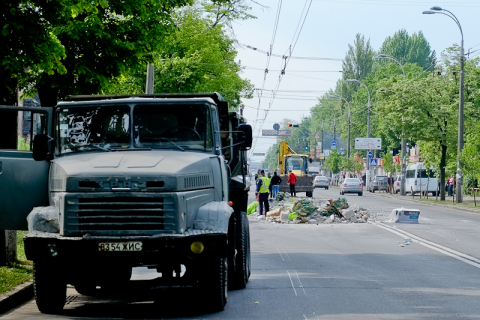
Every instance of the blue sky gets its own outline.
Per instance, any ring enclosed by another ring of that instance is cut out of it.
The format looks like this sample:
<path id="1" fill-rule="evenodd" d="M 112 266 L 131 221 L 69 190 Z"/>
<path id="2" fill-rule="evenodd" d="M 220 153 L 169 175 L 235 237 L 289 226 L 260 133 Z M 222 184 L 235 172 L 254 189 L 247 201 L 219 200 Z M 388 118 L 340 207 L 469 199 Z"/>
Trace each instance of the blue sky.
<path id="1" fill-rule="evenodd" d="M 480 0 L 437 1 L 411 0 L 313 0 L 292 56 L 343 59 L 348 49 L 348 44 L 353 44 L 356 33 L 360 33 L 369 39 L 374 50 L 378 50 L 386 37 L 391 36 L 400 29 L 406 29 L 409 34 L 422 31 L 438 57 L 443 50 L 455 43 L 460 44 L 460 32 L 454 21 L 443 15 L 423 15 L 421 11 L 428 10 L 433 6 L 440 6 L 453 12 L 462 24 L 465 42 L 465 51 L 473 47 L 472 51 L 480 49 Z M 261 129 L 272 129 L 273 124 L 286 118 L 296 121 L 309 114 L 309 109 L 316 104 L 315 98 L 325 91 L 334 88 L 335 82 L 341 77 L 342 61 L 295 60 L 291 58 L 279 87 L 278 96 L 270 106 L 270 94 L 266 93 L 260 102 L 257 96 L 253 99 L 243 100 L 246 107 L 244 114 L 252 125 L 257 118 L 257 108 L 272 110 L 268 113 L 262 128 L 257 121 L 255 136 L 261 135 Z M 237 22 L 233 25 L 237 42 L 267 51 L 270 46 L 279 0 L 258 0 L 269 8 L 265 9 L 253 4 L 253 13 L 258 19 Z M 282 4 L 277 31 L 272 52 L 283 55 L 287 53 L 305 5 L 305 0 L 282 0 Z M 266 55 L 244 47 L 238 47 L 238 59 L 246 67 L 241 77 L 248 78 L 257 89 L 262 87 L 267 59 Z M 271 57 L 264 88 L 272 91 L 277 84 L 282 64 L 282 58 Z M 265 152 L 275 139 L 259 137 L 253 152 Z M 263 119 L 266 113 L 260 109 L 258 118 Z"/>

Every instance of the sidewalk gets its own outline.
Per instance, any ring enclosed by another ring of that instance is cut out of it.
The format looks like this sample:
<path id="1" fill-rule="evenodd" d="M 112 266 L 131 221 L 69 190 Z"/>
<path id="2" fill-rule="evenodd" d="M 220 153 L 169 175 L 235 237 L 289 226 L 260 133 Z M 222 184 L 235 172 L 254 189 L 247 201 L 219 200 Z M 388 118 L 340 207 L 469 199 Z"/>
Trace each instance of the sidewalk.
<path id="1" fill-rule="evenodd" d="M 376 192 L 371 194 L 387 197 L 390 197 L 395 199 L 399 199 L 411 202 L 420 203 L 429 205 L 433 206 L 450 208 L 458 210 L 468 211 L 469 212 L 480 213 L 480 197 L 476 197 L 477 206 L 475 206 L 474 201 L 474 196 L 463 195 L 463 203 L 453 203 L 453 196 L 446 196 L 444 201 L 440 201 L 440 196 L 435 197 L 430 194 L 426 197 L 422 196 L 422 199 L 417 193 L 413 198 L 411 194 L 407 194 L 406 196 L 401 196 L 399 193 L 395 194 L 390 194 L 382 191 L 380 192 Z"/>

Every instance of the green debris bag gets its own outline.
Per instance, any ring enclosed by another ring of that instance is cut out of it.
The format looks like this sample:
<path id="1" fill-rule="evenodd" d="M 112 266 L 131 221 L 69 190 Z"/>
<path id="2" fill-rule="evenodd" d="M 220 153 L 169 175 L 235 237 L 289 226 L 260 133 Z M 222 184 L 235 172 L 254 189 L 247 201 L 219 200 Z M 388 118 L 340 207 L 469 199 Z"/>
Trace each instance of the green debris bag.
<path id="1" fill-rule="evenodd" d="M 313 203 L 307 200 L 303 199 L 296 201 L 292 209 L 294 211 L 303 216 L 306 216 L 317 210 L 317 207 L 314 206 Z"/>
<path id="2" fill-rule="evenodd" d="M 258 201 L 253 201 L 255 202 L 250 203 L 247 208 L 247 215 L 249 215 L 256 212 L 256 208 L 257 208 L 259 204 Z"/>
<path id="3" fill-rule="evenodd" d="M 288 219 L 293 220 L 299 216 L 300 215 L 296 212 L 291 212 L 288 217 Z"/>
<path id="4" fill-rule="evenodd" d="M 281 201 L 285 199 L 286 195 L 286 193 L 284 192 L 278 192 L 275 199 L 277 201 Z"/>

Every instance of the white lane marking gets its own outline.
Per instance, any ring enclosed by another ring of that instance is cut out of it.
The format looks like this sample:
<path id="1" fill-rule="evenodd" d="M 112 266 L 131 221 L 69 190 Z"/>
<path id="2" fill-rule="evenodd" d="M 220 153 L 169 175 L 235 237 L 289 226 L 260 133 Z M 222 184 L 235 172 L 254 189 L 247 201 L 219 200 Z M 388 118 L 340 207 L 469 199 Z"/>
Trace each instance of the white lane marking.
<path id="1" fill-rule="evenodd" d="M 296 270 L 295 270 L 297 278 L 300 284 L 300 286 L 302 289 L 305 295 L 307 295 L 303 285 L 300 279 Z"/>
<path id="2" fill-rule="evenodd" d="M 303 316 L 306 320 L 308 320 L 308 319 L 304 313 Z"/>
<path id="3" fill-rule="evenodd" d="M 292 287 L 295 293 L 295 296 L 297 296 L 297 293 L 295 288 L 291 277 L 289 272 L 287 271 L 289 270 L 286 270 L 291 282 Z"/>
<path id="4" fill-rule="evenodd" d="M 392 230 L 396 230 L 400 231 L 411 238 L 416 239 L 425 243 L 439 248 L 446 251 L 472 261 L 480 264 L 480 259 L 478 259 L 472 256 L 463 253 L 452 249 L 441 245 L 419 237 L 415 235 L 399 229 L 397 229 L 383 223 L 379 223 L 381 225 Z"/>
<path id="5" fill-rule="evenodd" d="M 403 237 L 409 236 L 407 237 L 413 238 L 413 241 L 421 245 L 441 253 L 461 261 L 480 269 L 480 263 L 474 262 L 475 261 L 480 261 L 479 259 L 440 245 L 411 234 L 402 230 L 394 229 L 389 226 L 385 226 L 378 223 L 373 222 L 372 224 L 376 226 Z"/>
<path id="6" fill-rule="evenodd" d="M 284 262 L 285 260 L 282 255 L 279 249 L 277 248 L 276 248 L 281 257 Z"/>
<path id="7" fill-rule="evenodd" d="M 289 260 L 290 262 L 291 260 L 288 254 L 285 249 L 283 249 L 284 253 L 287 257 Z"/>

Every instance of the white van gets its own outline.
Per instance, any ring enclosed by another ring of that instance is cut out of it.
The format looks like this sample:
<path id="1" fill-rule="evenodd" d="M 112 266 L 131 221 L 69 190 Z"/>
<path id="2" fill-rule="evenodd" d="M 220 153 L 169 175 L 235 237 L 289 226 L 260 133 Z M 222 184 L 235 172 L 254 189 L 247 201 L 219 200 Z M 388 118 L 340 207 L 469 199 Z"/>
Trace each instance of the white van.
<path id="1" fill-rule="evenodd" d="M 429 169 L 425 168 L 421 162 L 407 166 L 406 177 L 406 192 L 410 194 L 413 190 L 414 195 L 416 193 L 425 192 L 425 190 L 435 196 L 437 191 L 438 185 L 438 179 L 434 177 L 433 172 Z"/>

